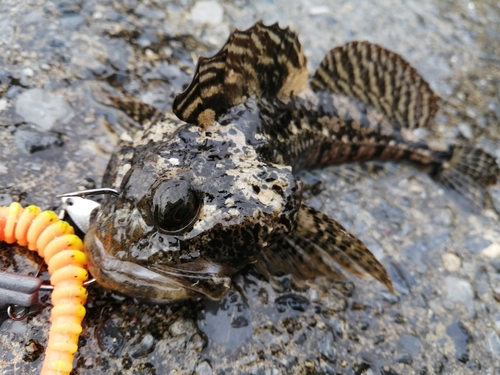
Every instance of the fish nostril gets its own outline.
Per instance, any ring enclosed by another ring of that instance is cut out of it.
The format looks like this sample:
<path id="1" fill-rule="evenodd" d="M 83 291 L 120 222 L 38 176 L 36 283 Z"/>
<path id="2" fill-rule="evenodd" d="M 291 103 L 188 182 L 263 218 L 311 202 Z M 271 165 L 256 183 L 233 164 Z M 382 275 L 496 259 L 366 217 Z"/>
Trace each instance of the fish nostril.
<path id="1" fill-rule="evenodd" d="M 272 190 L 282 196 L 284 196 L 284 194 L 283 189 L 279 186 L 275 184 L 272 186 Z"/>

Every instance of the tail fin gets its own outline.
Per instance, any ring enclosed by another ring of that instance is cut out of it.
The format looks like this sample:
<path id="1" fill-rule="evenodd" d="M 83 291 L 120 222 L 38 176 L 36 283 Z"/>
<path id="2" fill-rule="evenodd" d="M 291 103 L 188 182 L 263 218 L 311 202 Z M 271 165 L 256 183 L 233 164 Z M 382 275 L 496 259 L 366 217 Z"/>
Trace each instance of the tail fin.
<path id="1" fill-rule="evenodd" d="M 451 151 L 451 156 L 448 161 L 441 164 L 433 174 L 436 180 L 448 187 L 455 190 L 466 198 L 475 205 L 482 205 L 486 202 L 487 196 L 486 187 L 496 184 L 497 180 L 500 176 L 500 169 L 494 157 L 486 152 L 480 149 L 468 146 L 452 146 Z"/>
<path id="2" fill-rule="evenodd" d="M 341 280 L 345 279 L 337 269 L 341 268 L 355 275 L 362 276 L 369 274 L 384 285 L 392 292 L 394 292 L 392 283 L 384 267 L 366 247 L 361 241 L 349 233 L 337 222 L 328 216 L 310 207 L 302 205 L 297 214 L 297 227 L 286 239 L 286 246 L 282 248 L 265 249 L 258 260 L 262 263 L 260 269 L 264 269 L 267 275 L 271 272 L 291 273 L 294 278 L 299 281 L 316 276 L 326 276 Z"/>
<path id="3" fill-rule="evenodd" d="M 311 87 L 315 92 L 324 91 L 342 94 L 358 100 L 373 107 L 403 127 L 412 128 L 427 126 L 434 116 L 438 108 L 437 98 L 426 81 L 419 74 L 414 68 L 399 55 L 372 43 L 355 41 L 333 49 L 325 57 L 318 68 L 311 81 Z"/>

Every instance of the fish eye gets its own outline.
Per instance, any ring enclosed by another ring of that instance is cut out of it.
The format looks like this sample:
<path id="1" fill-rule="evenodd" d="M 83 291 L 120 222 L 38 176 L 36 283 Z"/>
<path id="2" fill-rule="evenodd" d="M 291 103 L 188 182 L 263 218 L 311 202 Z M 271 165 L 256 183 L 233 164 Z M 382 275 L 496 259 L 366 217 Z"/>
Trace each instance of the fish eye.
<path id="1" fill-rule="evenodd" d="M 199 197 L 196 191 L 190 187 L 186 181 L 164 181 L 154 187 L 151 204 L 151 218 L 154 226 L 158 227 L 162 231 L 168 234 L 175 234 L 184 231 L 194 224 L 199 215 L 201 206 Z"/>

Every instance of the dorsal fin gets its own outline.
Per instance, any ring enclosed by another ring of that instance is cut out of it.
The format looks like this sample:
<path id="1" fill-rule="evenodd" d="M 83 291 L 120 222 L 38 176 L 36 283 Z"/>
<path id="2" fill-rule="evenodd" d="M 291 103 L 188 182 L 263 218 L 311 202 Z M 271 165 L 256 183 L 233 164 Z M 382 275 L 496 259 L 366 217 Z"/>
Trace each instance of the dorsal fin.
<path id="1" fill-rule="evenodd" d="M 187 89 L 176 96 L 173 106 L 173 111 L 181 120 L 205 127 L 224 114 L 233 106 L 246 101 L 248 96 L 275 98 L 283 98 L 295 95 L 306 87 L 308 75 L 306 60 L 296 34 L 288 29 L 281 29 L 277 24 L 266 26 L 259 22 L 246 31 L 235 30 L 220 51 L 211 58 L 200 57 L 193 80 Z"/>
<path id="2" fill-rule="evenodd" d="M 399 55 L 372 43 L 355 41 L 333 49 L 325 57 L 311 80 L 311 88 L 315 91 L 327 91 L 346 95 L 370 105 L 401 125 L 410 129 L 427 126 L 434 116 L 438 108 L 437 98 L 426 81 L 422 78 L 414 68 Z"/>

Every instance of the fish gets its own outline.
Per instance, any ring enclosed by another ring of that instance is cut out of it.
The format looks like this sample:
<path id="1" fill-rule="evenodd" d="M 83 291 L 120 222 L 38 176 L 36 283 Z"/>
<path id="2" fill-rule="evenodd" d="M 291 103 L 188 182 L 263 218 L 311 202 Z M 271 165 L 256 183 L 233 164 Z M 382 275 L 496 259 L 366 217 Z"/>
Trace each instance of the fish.
<path id="1" fill-rule="evenodd" d="M 483 199 L 487 187 L 496 183 L 500 170 L 494 156 L 471 145 L 449 145 L 442 149 L 434 149 L 424 140 L 414 138 L 412 130 L 429 126 L 437 112 L 439 99 L 419 73 L 399 55 L 373 43 L 354 41 L 332 49 L 310 77 L 306 58 L 296 33 L 277 24 L 267 26 L 260 22 L 246 30 L 233 32 L 218 53 L 208 58 L 200 57 L 191 84 L 175 97 L 171 111 L 163 112 L 137 100 L 108 95 L 109 102 L 142 126 L 137 131 L 123 134 L 109 162 L 101 185 L 120 191 L 120 197 L 107 197 L 101 207 L 93 211 L 85 238 L 90 272 L 102 286 L 136 297 L 154 301 L 170 301 L 188 298 L 222 299 L 231 287 L 231 276 L 252 263 L 267 278 L 288 273 L 298 282 L 320 276 L 345 281 L 343 270 L 358 276 L 370 275 L 393 293 L 394 287 L 386 269 L 362 242 L 331 217 L 307 205 L 303 200 L 304 187 L 298 176 L 299 172 L 345 163 L 375 160 L 409 162 L 426 171 L 438 182 L 473 200 Z"/>

